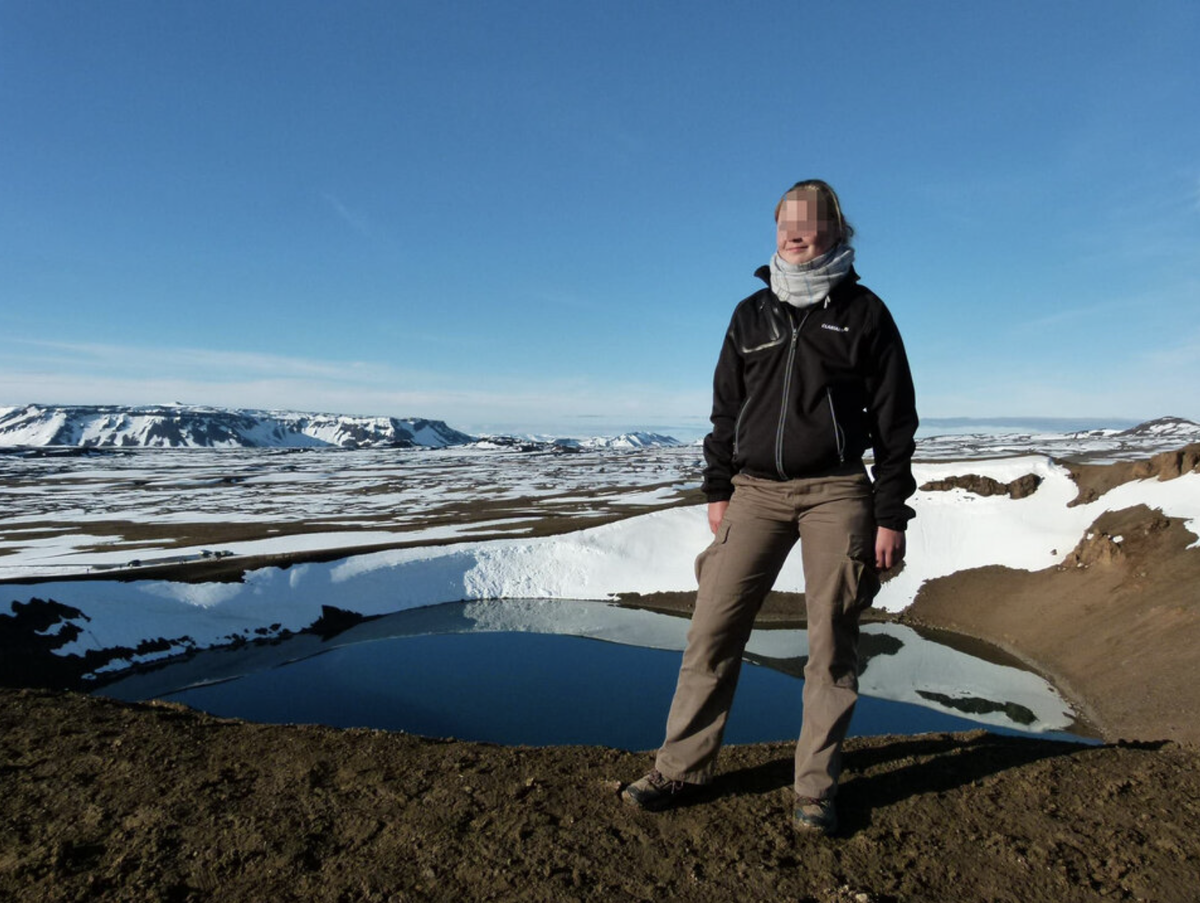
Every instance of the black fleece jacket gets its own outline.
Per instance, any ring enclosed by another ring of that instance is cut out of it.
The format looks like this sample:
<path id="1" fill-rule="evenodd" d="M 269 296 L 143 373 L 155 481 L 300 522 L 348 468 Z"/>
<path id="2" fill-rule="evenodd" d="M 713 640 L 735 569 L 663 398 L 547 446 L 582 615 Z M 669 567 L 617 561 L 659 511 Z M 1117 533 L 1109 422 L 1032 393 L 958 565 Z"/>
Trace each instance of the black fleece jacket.
<path id="1" fill-rule="evenodd" d="M 822 304 L 799 310 L 778 300 L 768 286 L 745 299 L 735 308 L 714 375 L 712 431 L 703 442 L 706 460 L 703 490 L 710 502 L 729 499 L 733 492 L 731 478 L 736 472 L 776 480 L 825 476 L 860 471 L 864 450 L 873 448 L 874 509 L 877 524 L 902 531 L 914 513 L 904 502 L 916 489 L 910 465 L 918 422 L 912 380 L 901 337 L 887 308 L 873 292 L 861 285 L 853 268 Z M 764 266 L 754 274 L 769 284 L 769 268 Z"/>

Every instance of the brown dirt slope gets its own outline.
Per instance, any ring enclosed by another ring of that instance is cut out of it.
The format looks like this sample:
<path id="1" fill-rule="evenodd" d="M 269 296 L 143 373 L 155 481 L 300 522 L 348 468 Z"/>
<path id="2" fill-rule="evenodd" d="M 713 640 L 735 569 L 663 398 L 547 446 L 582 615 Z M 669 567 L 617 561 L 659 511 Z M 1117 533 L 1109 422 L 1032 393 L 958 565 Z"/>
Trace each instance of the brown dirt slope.
<path id="1" fill-rule="evenodd" d="M 990 641 L 1018 655 L 1052 677 L 1110 738 L 1171 739 L 1200 742 L 1200 601 L 1200 550 L 1186 547 L 1197 538 L 1181 523 L 1143 505 L 1101 515 L 1061 566 L 1034 573 L 995 566 L 964 571 L 926 583 L 901 620 L 943 627 Z"/>
<path id="2" fill-rule="evenodd" d="M 617 785 L 645 770 L 646 755 L 593 748 L 512 748 L 434 740 L 378 731 L 257 725 L 214 718 L 170 705 L 133 705 L 57 691 L 0 690 L 0 899 L 51 901 L 311 900 L 318 901 L 499 900 L 640 900 L 963 901 L 1193 900 L 1200 869 L 1200 750 L 1171 743 L 1093 747 L 975 734 L 860 739 L 849 743 L 840 805 L 844 831 L 835 839 L 795 834 L 789 826 L 791 748 L 783 744 L 727 748 L 723 772 L 702 804 L 658 816 L 629 809 L 616 797 Z"/>
<path id="3" fill-rule="evenodd" d="M 1076 463 L 1067 461 L 1061 462 L 1069 471 L 1079 488 L 1078 496 L 1069 504 L 1075 505 L 1090 503 L 1114 488 L 1132 480 L 1155 478 L 1162 480 L 1169 480 L 1190 472 L 1200 472 L 1200 443 L 1194 443 L 1177 450 L 1164 452 L 1145 460 L 1116 462 L 1105 464 Z"/>

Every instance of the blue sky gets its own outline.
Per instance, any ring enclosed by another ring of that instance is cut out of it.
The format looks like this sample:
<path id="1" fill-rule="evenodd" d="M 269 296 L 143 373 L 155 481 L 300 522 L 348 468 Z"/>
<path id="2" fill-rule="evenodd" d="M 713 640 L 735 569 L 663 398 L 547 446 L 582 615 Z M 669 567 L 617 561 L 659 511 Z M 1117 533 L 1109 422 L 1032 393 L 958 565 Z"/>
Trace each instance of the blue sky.
<path id="1" fill-rule="evenodd" d="M 588 434 L 647 427 L 690 436 L 705 430 L 712 369 L 732 307 L 758 286 L 751 273 L 772 253 L 774 201 L 796 179 L 820 176 L 836 186 L 857 235 L 859 274 L 888 303 L 906 339 L 923 416 L 1200 417 L 1195 375 L 1200 362 L 1200 5 L 1193 2 L 741 2 L 72 2 L 0 0 L 0 404 L 181 402 L 442 418 L 460 429 Z"/>

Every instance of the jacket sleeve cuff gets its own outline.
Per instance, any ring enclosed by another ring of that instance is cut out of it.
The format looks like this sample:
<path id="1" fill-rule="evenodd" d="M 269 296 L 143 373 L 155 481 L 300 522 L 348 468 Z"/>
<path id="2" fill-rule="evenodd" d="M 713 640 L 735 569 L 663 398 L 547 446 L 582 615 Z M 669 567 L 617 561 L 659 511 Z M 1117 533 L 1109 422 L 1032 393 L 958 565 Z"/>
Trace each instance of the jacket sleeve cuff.
<path id="1" fill-rule="evenodd" d="M 916 516 L 916 512 L 908 505 L 902 505 L 899 513 L 892 511 L 885 514 L 876 511 L 876 522 L 878 526 L 902 532 L 906 531 L 907 523 Z"/>
<path id="2" fill-rule="evenodd" d="M 708 503 L 712 503 L 725 501 L 729 501 L 732 497 L 733 491 L 732 487 L 725 489 L 720 489 L 706 490 L 705 495 Z"/>

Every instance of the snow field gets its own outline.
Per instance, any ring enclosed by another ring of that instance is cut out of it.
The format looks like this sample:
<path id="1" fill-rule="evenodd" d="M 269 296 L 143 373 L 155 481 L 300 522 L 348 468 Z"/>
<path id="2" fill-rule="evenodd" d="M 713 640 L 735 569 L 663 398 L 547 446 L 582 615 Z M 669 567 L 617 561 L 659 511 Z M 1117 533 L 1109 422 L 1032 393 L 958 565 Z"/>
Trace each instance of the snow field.
<path id="1" fill-rule="evenodd" d="M 8 600 L 51 599 L 80 609 L 86 617 L 72 620 L 83 632 L 59 654 L 137 645 L 144 640 L 164 638 L 174 643 L 170 649 L 130 659 L 142 662 L 189 649 L 224 644 L 235 638 L 300 630 L 315 622 L 325 604 L 373 616 L 452 601 L 466 601 L 479 629 L 517 629 L 567 633 L 660 648 L 683 649 L 686 620 L 642 611 L 636 616 L 607 605 L 558 604 L 539 600 L 605 600 L 617 593 L 694 590 L 694 558 L 711 541 L 703 506 L 662 510 L 566 535 L 473 542 L 354 555 L 339 561 L 254 570 L 240 583 L 187 584 L 162 581 L 57 582 L 4 588 Z M 976 496 L 964 490 L 919 491 L 911 502 L 919 515 L 910 526 L 908 564 L 881 592 L 876 606 L 896 612 L 910 604 L 924 580 L 990 564 L 1036 571 L 1062 561 L 1101 512 L 1143 504 L 1184 520 L 1191 531 L 1200 534 L 1200 475 L 1189 474 L 1171 481 L 1144 480 L 1123 484 L 1091 504 L 1068 508 L 1077 490 L 1067 471 L 1040 455 L 1000 460 L 918 464 L 914 468 L 918 483 L 972 472 L 1004 483 L 1033 472 L 1043 479 L 1037 491 L 1026 499 Z M 1047 729 L 1062 727 L 1069 718 L 1065 705 L 1041 678 L 997 665 L 963 667 L 912 632 L 898 654 L 873 657 L 863 676 L 862 691 L 871 695 L 928 705 L 915 688 L 959 698 L 973 695 L 1016 702 L 1032 710 Z M 787 659 L 807 652 L 803 631 L 756 631 L 749 653 Z M 804 591 L 799 553 L 793 553 L 776 583 L 777 590 Z M 322 540 L 319 535 L 266 540 L 262 550 L 295 550 Z M 128 663 L 119 659 L 105 670 L 118 670 Z M 1007 689 L 997 698 L 997 680 Z"/>
<path id="2" fill-rule="evenodd" d="M 314 622 L 324 604 L 372 615 L 450 601 L 502 598 L 607 599 L 621 592 L 685 591 L 695 589 L 694 558 L 710 540 L 703 506 L 663 510 L 560 536 L 466 542 L 450 546 L 411 548 L 351 556 L 340 561 L 252 571 L 243 583 L 194 584 L 153 581 L 89 581 L 7 586 L 10 599 L 50 598 L 81 609 L 91 618 L 85 632 L 67 652 L 135 644 L 144 638 L 189 636 L 202 647 L 245 629 L 274 624 L 296 631 Z M 1091 504 L 1067 508 L 1076 490 L 1066 471 L 1040 456 L 970 464 L 969 471 L 1004 482 L 1034 471 L 1044 480 L 1035 494 L 1017 502 L 1004 496 L 985 498 L 960 490 L 917 493 L 912 502 L 919 515 L 910 526 L 908 564 L 881 592 L 875 605 L 895 613 L 910 604 L 924 581 L 970 568 L 994 564 L 1034 571 L 1061 562 L 1100 513 L 1143 503 L 1185 520 L 1193 532 L 1200 530 L 1200 474 L 1165 482 L 1151 480 L 1126 483 Z M 292 550 L 323 544 L 320 534 L 249 543 L 257 553 Z M 793 552 L 775 585 L 780 591 L 804 591 L 800 554 Z M 918 482 L 964 473 L 963 465 L 929 464 L 917 466 Z M 452 528 L 434 528 L 428 538 L 454 533 Z"/>

